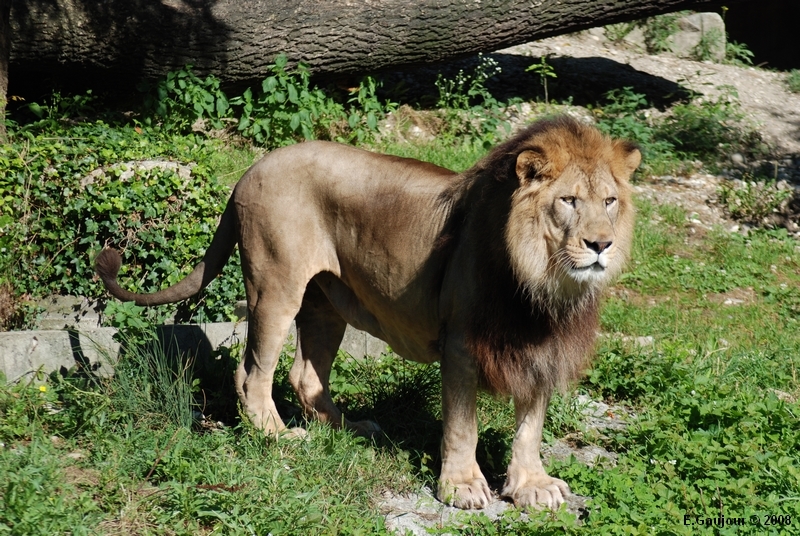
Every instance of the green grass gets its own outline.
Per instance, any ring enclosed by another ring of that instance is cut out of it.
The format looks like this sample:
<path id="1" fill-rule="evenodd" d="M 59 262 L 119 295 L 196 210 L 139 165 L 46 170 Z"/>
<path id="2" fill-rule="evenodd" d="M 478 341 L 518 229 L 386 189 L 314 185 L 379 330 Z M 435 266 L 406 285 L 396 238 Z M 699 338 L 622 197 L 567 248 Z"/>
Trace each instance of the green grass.
<path id="1" fill-rule="evenodd" d="M 792 525 L 771 527 L 769 534 L 794 534 L 800 519 L 800 417 L 798 370 L 800 366 L 800 246 L 783 232 L 757 230 L 746 237 L 717 230 L 699 238 L 686 232 L 683 209 L 639 202 L 639 224 L 629 271 L 621 278 L 602 313 L 602 330 L 613 335 L 602 339 L 593 368 L 576 390 L 629 408 L 633 416 L 627 430 L 582 434 L 583 440 L 618 452 L 618 462 L 590 468 L 575 460 L 550 463 L 551 473 L 567 480 L 575 493 L 591 497 L 590 515 L 578 525 L 568 513 L 538 513 L 527 518 L 512 510 L 496 522 L 478 514 L 446 529 L 455 534 L 696 534 L 695 519 L 790 515 Z M 41 384 L 4 385 L 0 393 L 0 525 L 15 534 L 103 533 L 194 534 L 207 532 L 273 534 L 386 534 L 378 503 L 383 490 L 412 491 L 436 482 L 440 429 L 438 365 L 419 366 L 388 356 L 363 363 L 341 355 L 331 380 L 338 402 L 351 417 L 377 419 L 387 435 L 373 442 L 310 423 L 308 440 L 268 441 L 215 399 L 224 395 L 233 400 L 230 385 L 219 387 L 219 371 L 199 363 L 188 378 L 169 368 L 165 379 L 153 379 L 125 387 L 124 378 L 96 381 L 55 375 Z M 508 401 L 481 395 L 479 460 L 490 481 L 502 481 L 513 435 L 513 410 Z M 194 398 L 172 397 L 185 411 L 204 403 L 210 419 L 222 418 L 228 426 L 209 430 L 170 415 L 170 405 L 146 405 L 141 397 L 176 381 L 188 389 L 195 383 Z M 585 429 L 570 395 L 555 398 L 547 416 L 546 442 Z M 291 358 L 282 357 L 276 392 L 285 409 L 295 404 L 286 377 Z M 614 334 L 654 337 L 653 347 L 633 347 Z M 761 526 L 719 528 L 718 534 L 763 534 Z M 145 349 L 126 354 L 137 365 L 121 363 L 120 370 L 141 370 Z M 235 348 L 216 363 L 229 374 L 235 362 Z M 727 296 L 743 301 L 725 305 Z"/>
<path id="2" fill-rule="evenodd" d="M 783 231 L 753 231 L 746 237 L 721 230 L 691 234 L 683 207 L 639 202 L 637 231 L 630 266 L 609 294 L 601 315 L 602 331 L 594 366 L 573 392 L 555 397 L 548 411 L 545 442 L 567 437 L 616 452 L 618 461 L 590 468 L 575 459 L 548 464 L 550 473 L 568 481 L 575 493 L 591 497 L 588 516 L 579 523 L 567 512 L 522 514 L 513 509 L 495 522 L 478 513 L 436 530 L 453 534 L 697 534 L 696 518 L 790 515 L 790 525 L 701 528 L 718 534 L 800 533 L 800 405 L 800 325 L 800 245 Z M 11 386 L 0 379 L 0 534 L 386 534 L 378 502 L 387 489 L 399 494 L 434 485 L 440 464 L 440 375 L 438 365 L 416 365 L 388 355 L 364 362 L 340 355 L 330 381 L 337 402 L 351 419 L 376 419 L 386 434 L 373 442 L 309 422 L 307 440 L 270 440 L 241 420 L 231 379 L 241 348 L 223 348 L 210 362 L 177 362 L 149 342 L 141 308 L 115 303 L 105 311 L 115 325 L 128 330 L 129 338 L 115 378 L 98 379 L 77 370 Z M 0 192 L 0 228 L 18 221 L 6 208 L 18 206 L 31 184 L 55 185 L 37 180 L 47 172 L 77 183 L 98 166 L 161 155 L 198 164 L 194 174 L 217 193 L 234 182 L 262 151 L 248 146 L 167 131 L 164 126 L 64 123 L 52 118 L 39 126 L 14 128 L 6 159 L 8 189 Z M 645 118 L 646 99 L 626 88 L 609 94 L 606 105 L 594 110 L 604 131 L 635 139 L 643 146 L 649 169 L 676 170 L 697 157 L 712 166 L 720 148 L 757 152 L 759 141 L 737 126 L 738 108 L 721 101 L 680 104 L 660 123 Z M 514 433 L 513 409 L 508 400 L 480 396 L 478 461 L 491 483 L 502 483 Z M 484 155 L 488 137 L 443 136 L 427 146 L 387 141 L 367 148 L 431 162 L 460 172 Z M 625 406 L 631 416 L 627 430 L 599 432 L 586 429 L 574 393 Z M 74 269 L 90 270 L 86 253 L 65 254 L 63 235 L 69 231 L 64 219 L 43 210 L 41 218 L 57 221 L 47 246 Z M 283 355 L 274 391 L 285 417 L 301 421 L 287 378 L 292 356 Z M 83 226 L 82 199 L 61 187 L 41 207 L 74 207 L 73 219 Z M 728 202 L 755 215 L 763 196 L 751 190 L 728 193 Z M 650 336 L 654 345 L 642 348 L 625 341 Z M 21 247 L 6 247 L 3 258 L 15 260 Z M 164 264 L 163 255 L 154 252 L 153 266 Z M 78 280 L 71 271 L 62 277 L 71 284 Z M 125 196 L 112 190 L 112 201 L 119 203 Z M 181 182 L 164 173 L 165 184 Z M 58 264 L 41 254 L 37 262 Z"/>
<path id="3" fill-rule="evenodd" d="M 455 145 L 436 144 L 420 145 L 405 143 L 387 143 L 380 146 L 375 150 L 398 156 L 426 161 L 460 173 L 469 168 L 489 151 L 482 146 L 473 144 Z"/>

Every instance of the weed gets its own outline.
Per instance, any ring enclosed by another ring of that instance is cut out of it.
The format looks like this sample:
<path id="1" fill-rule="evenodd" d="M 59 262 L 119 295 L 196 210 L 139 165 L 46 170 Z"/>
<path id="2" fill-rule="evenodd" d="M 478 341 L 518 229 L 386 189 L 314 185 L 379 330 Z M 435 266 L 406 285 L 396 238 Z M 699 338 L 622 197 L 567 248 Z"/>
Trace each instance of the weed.
<path id="1" fill-rule="evenodd" d="M 780 211 L 791 197 L 793 193 L 792 188 L 785 183 L 763 178 L 745 178 L 744 180 L 723 182 L 718 191 L 721 204 L 730 215 L 734 219 L 757 224 L 772 214 Z"/>
<path id="2" fill-rule="evenodd" d="M 461 70 L 451 79 L 439 75 L 435 83 L 439 93 L 437 106 L 445 110 L 445 124 L 449 126 L 442 134 L 446 139 L 466 141 L 487 147 L 494 145 L 498 140 L 501 133 L 507 134 L 510 130 L 510 125 L 503 117 L 504 106 L 493 97 L 485 84 L 488 80 L 500 72 L 500 67 L 494 59 L 479 55 L 478 64 L 470 75 Z"/>
<path id="3" fill-rule="evenodd" d="M 110 385 L 113 395 L 113 405 L 116 410 L 136 417 L 138 423 L 162 426 L 166 423 L 178 427 L 190 427 L 193 421 L 194 395 L 199 389 L 199 380 L 192 378 L 193 361 L 186 356 L 176 355 L 174 341 L 162 340 L 151 326 L 142 326 L 136 325 L 120 331 L 121 356 L 114 364 L 115 373 Z"/>
<path id="4" fill-rule="evenodd" d="M 315 139 L 318 124 L 343 114 L 343 108 L 334 102 L 319 89 L 310 87 L 310 72 L 305 64 L 300 63 L 294 71 L 287 70 L 288 58 L 280 54 L 268 68 L 273 73 L 262 81 L 260 92 L 254 93 L 250 87 L 239 97 L 231 99 L 231 104 L 241 110 L 237 129 L 246 136 L 251 137 L 258 143 L 270 147 L 275 147 L 293 143 L 300 139 Z"/>
<path id="5" fill-rule="evenodd" d="M 182 69 L 168 73 L 164 79 L 158 83 L 155 92 L 155 96 L 149 95 L 145 101 L 146 108 L 152 109 L 158 118 L 165 122 L 166 128 L 187 131 L 198 121 L 208 120 L 213 128 L 220 129 L 224 127 L 223 121 L 231 108 L 227 97 L 220 87 L 219 79 L 210 75 L 203 80 L 194 74 L 192 65 L 187 65 Z M 144 85 L 139 88 L 144 91 L 149 91 L 148 86 Z"/>
<path id="6" fill-rule="evenodd" d="M 533 64 L 526 69 L 526 72 L 533 72 L 538 74 L 540 78 L 540 82 L 544 90 L 545 104 L 549 105 L 547 78 L 556 78 L 557 76 L 554 69 L 547 61 L 547 56 L 542 56 L 538 64 Z"/>
<path id="7" fill-rule="evenodd" d="M 343 137 L 334 135 L 334 140 L 363 143 L 372 139 L 371 133 L 378 131 L 379 120 L 397 109 L 397 104 L 390 101 L 380 102 L 377 96 L 377 90 L 380 85 L 374 78 L 368 76 L 361 81 L 358 88 L 351 91 L 351 95 L 348 101 L 349 106 L 347 122 L 350 131 Z"/>
<path id="8" fill-rule="evenodd" d="M 352 94 L 346 106 L 336 101 L 320 89 L 311 85 L 309 67 L 301 62 L 292 70 L 286 55 L 280 54 L 268 68 L 271 74 L 262 81 L 259 89 L 247 88 L 242 95 L 230 98 L 221 90 L 219 79 L 212 75 L 202 79 L 194 75 L 191 64 L 180 70 L 168 73 L 165 79 L 159 82 L 154 93 L 146 87 L 141 88 L 149 94 L 146 100 L 146 107 L 164 129 L 184 133 L 194 130 L 204 132 L 210 128 L 221 129 L 235 123 L 239 133 L 268 148 L 280 147 L 306 139 L 331 138 L 346 142 L 365 141 L 377 130 L 378 120 L 394 108 L 394 103 L 381 103 L 376 96 L 378 84 L 372 77 L 366 77 Z M 154 118 L 145 116 L 145 124 L 155 124 Z"/>
<path id="9" fill-rule="evenodd" d="M 786 84 L 790 92 L 800 93 L 800 69 L 793 69 L 787 74 L 786 79 Z"/>
<path id="10" fill-rule="evenodd" d="M 668 52 L 672 50 L 671 37 L 679 30 L 678 23 L 681 13 L 671 13 L 649 18 L 643 21 L 645 42 L 648 52 L 655 54 L 664 52 Z"/>
<path id="11" fill-rule="evenodd" d="M 675 105 L 668 116 L 658 125 L 657 138 L 668 142 L 679 152 L 693 158 L 697 158 L 706 162 L 712 162 L 721 156 L 735 152 L 756 153 L 760 151 L 760 138 L 756 131 L 742 124 L 743 116 L 738 101 L 738 96 L 734 88 L 720 87 L 720 95 L 715 98 L 700 98 L 688 103 Z"/>
<path id="12" fill-rule="evenodd" d="M 83 94 L 73 95 L 63 95 L 59 92 L 54 92 L 50 98 L 43 105 L 33 101 L 27 105 L 28 110 L 36 117 L 50 126 L 54 126 L 64 119 L 91 116 L 95 113 L 94 107 L 95 97 L 90 89 Z"/>
<path id="13" fill-rule="evenodd" d="M 484 84 L 490 79 L 501 72 L 501 68 L 494 59 L 479 54 L 478 63 L 470 75 L 461 70 L 451 79 L 439 75 L 435 83 L 439 92 L 438 107 L 465 110 L 470 110 L 474 105 L 492 104 L 495 100 Z"/>
<path id="14" fill-rule="evenodd" d="M 748 66 L 753 64 L 754 53 L 749 48 L 746 44 L 728 40 L 726 44 L 725 60 L 728 63 L 739 66 Z"/>
<path id="15" fill-rule="evenodd" d="M 600 130 L 611 136 L 629 140 L 638 144 L 643 152 L 645 169 L 655 173 L 677 167 L 677 159 L 670 144 L 662 140 L 657 139 L 655 129 L 645 115 L 643 109 L 649 105 L 645 95 L 634 92 L 630 86 L 620 89 L 607 92 L 605 98 L 607 102 L 602 107 L 594 108 L 593 112 L 597 118 L 597 125 Z"/>
<path id="16" fill-rule="evenodd" d="M 723 48 L 725 41 L 725 34 L 719 28 L 713 28 L 702 32 L 701 37 L 697 44 L 692 51 L 691 56 L 698 61 L 711 61 L 717 59 L 717 51 Z"/>
<path id="17" fill-rule="evenodd" d="M 735 89 L 721 86 L 719 97 L 695 97 L 692 101 L 675 105 L 668 115 L 656 121 L 648 120 L 643 110 L 649 106 L 645 96 L 634 92 L 631 88 L 627 87 L 620 90 L 612 90 L 605 95 L 607 103 L 593 110 L 601 130 L 611 136 L 629 139 L 639 144 L 643 148 L 645 169 L 651 172 L 667 172 L 681 169 L 687 161 L 699 160 L 711 166 L 721 157 L 736 151 L 751 154 L 764 154 L 765 148 L 758 133 L 743 122 L 744 115 L 741 111 Z"/>
<path id="18" fill-rule="evenodd" d="M 624 22 L 615 24 L 607 25 L 604 28 L 606 38 L 613 42 L 620 42 L 637 27 L 637 22 Z"/>

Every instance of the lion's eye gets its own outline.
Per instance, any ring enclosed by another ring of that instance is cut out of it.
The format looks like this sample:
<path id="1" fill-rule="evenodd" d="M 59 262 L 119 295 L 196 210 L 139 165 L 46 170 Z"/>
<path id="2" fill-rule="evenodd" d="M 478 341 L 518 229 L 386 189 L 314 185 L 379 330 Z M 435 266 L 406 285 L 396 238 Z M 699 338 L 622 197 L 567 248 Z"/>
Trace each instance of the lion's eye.
<path id="1" fill-rule="evenodd" d="M 606 206 L 610 206 L 617 202 L 617 198 L 613 197 L 609 197 L 605 199 L 605 202 Z"/>
<path id="2" fill-rule="evenodd" d="M 572 207 L 575 207 L 575 203 L 576 199 L 574 196 L 563 196 L 565 197 L 561 197 L 561 201 L 566 204 Z"/>

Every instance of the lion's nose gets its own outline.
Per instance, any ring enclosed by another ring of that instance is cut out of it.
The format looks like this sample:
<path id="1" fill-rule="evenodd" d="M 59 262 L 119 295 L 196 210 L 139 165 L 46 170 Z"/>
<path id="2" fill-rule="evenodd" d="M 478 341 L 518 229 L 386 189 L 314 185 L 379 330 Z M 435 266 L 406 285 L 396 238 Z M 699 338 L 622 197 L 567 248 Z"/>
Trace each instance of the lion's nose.
<path id="1" fill-rule="evenodd" d="M 613 241 L 591 241 L 584 239 L 584 242 L 587 247 L 599 255 L 601 253 L 610 247 Z"/>

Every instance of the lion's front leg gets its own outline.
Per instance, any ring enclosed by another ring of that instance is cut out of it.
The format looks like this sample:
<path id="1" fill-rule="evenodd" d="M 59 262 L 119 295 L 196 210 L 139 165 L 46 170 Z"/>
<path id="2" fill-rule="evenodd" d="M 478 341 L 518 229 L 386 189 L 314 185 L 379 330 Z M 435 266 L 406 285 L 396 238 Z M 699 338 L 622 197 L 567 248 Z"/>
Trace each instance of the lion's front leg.
<path id="1" fill-rule="evenodd" d="M 442 359 L 443 425 L 443 438 L 441 447 L 442 467 L 436 498 L 446 504 L 465 509 L 484 508 L 492 501 L 492 493 L 476 461 L 477 433 L 477 372 L 474 365 L 470 359 L 461 359 L 451 354 Z"/>
<path id="2" fill-rule="evenodd" d="M 512 499 L 515 505 L 522 508 L 536 508 L 545 507 L 556 510 L 563 502 L 570 491 L 568 485 L 562 480 L 548 476 L 543 467 L 540 456 L 543 424 L 550 397 L 550 391 L 538 392 L 530 401 L 514 400 L 517 428 L 512 448 L 512 457 L 508 468 L 506 481 L 501 494 Z"/>

